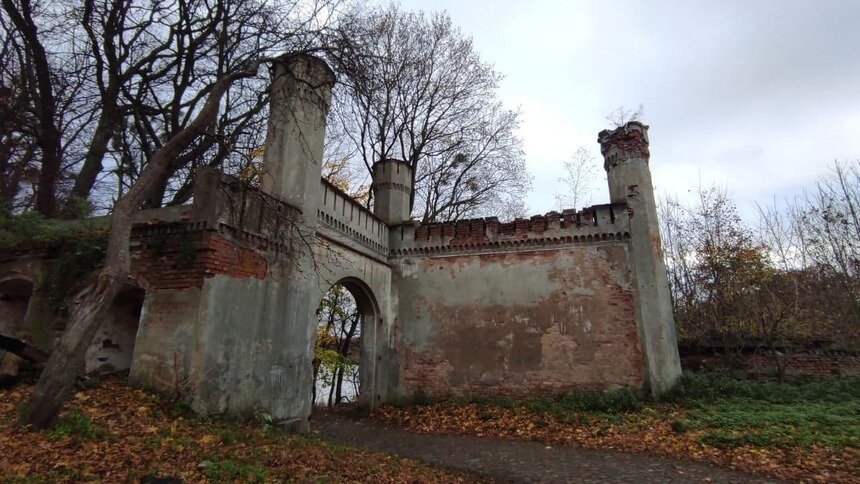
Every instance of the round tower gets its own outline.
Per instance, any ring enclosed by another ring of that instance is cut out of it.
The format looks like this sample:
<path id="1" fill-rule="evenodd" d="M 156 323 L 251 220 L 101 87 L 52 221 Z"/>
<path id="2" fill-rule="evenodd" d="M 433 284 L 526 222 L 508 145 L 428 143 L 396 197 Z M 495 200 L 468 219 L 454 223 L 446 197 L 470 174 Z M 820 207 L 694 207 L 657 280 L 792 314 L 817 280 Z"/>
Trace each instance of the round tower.
<path id="1" fill-rule="evenodd" d="M 393 159 L 387 159 L 375 163 L 372 168 L 372 187 L 374 202 L 374 214 L 391 225 L 402 223 L 410 219 L 412 186 L 412 168 L 407 162 Z"/>

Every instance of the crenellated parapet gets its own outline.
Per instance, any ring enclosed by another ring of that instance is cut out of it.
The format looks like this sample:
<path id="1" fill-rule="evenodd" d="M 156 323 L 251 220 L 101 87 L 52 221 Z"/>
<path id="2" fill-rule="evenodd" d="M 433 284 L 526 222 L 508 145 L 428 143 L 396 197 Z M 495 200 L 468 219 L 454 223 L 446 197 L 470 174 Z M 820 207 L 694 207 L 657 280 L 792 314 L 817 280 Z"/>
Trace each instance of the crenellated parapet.
<path id="1" fill-rule="evenodd" d="M 632 121 L 623 126 L 613 130 L 604 130 L 599 133 L 598 137 L 598 141 L 601 147 L 601 152 L 605 159 L 605 169 L 615 165 L 620 161 L 632 157 L 640 157 L 648 160 L 650 156 L 648 133 L 648 126 L 636 121 Z"/>
<path id="2" fill-rule="evenodd" d="M 361 250 L 370 249 L 375 257 L 384 257 L 388 256 L 389 227 L 383 220 L 353 198 L 323 178 L 321 182 L 321 193 L 317 217 L 320 224 L 319 229 L 320 234 L 328 238 Z"/>
<path id="3" fill-rule="evenodd" d="M 512 220 L 508 222 L 501 222 L 495 217 L 472 219 L 450 222 L 413 225 L 402 225 L 392 228 L 392 257 L 418 254 L 524 248 L 564 244 L 590 244 L 630 238 L 625 205 L 595 205 L 582 211 L 568 210 Z"/>

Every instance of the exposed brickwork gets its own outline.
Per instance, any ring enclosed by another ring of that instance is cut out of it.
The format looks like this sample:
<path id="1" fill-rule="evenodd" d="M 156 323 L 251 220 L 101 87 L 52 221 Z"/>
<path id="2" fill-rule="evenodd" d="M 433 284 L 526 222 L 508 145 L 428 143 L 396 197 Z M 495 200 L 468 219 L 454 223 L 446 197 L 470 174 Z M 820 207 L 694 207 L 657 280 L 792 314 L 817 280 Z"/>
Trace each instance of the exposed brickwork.
<path id="1" fill-rule="evenodd" d="M 849 352 L 818 350 L 802 350 L 791 355 L 786 368 L 786 374 L 791 375 L 818 376 L 837 374 L 860 374 L 860 355 Z M 741 353 L 741 363 L 734 362 L 734 366 L 747 375 L 753 377 L 762 377 L 771 376 L 776 373 L 776 365 L 772 355 L 763 352 L 755 353 Z M 726 357 L 722 355 L 704 354 L 695 353 L 691 354 L 682 354 L 682 363 L 685 368 L 691 370 L 714 370 L 724 367 L 732 366 Z"/>
<path id="2" fill-rule="evenodd" d="M 267 260 L 256 250 L 240 246 L 215 234 L 211 234 L 204 237 L 201 253 L 199 259 L 201 265 L 207 270 L 213 273 L 224 274 L 236 277 L 253 277 L 262 279 L 266 276 L 267 268 Z"/>
<path id="3" fill-rule="evenodd" d="M 162 241 L 146 240 L 132 252 L 132 273 L 135 278 L 145 282 L 147 289 L 183 289 L 193 287 L 202 287 L 205 278 L 220 274 L 236 277 L 249 277 L 262 278 L 266 277 L 268 264 L 262 253 L 255 249 L 241 246 L 212 231 L 169 235 Z"/>
<path id="4" fill-rule="evenodd" d="M 628 156 L 638 156 L 646 159 L 650 158 L 649 144 L 647 136 L 644 132 L 637 129 L 629 129 L 628 126 L 639 124 L 634 122 L 627 125 L 623 126 L 611 131 L 606 129 L 599 134 L 599 140 L 602 154 L 606 155 L 611 148 L 614 148 Z"/>
<path id="5" fill-rule="evenodd" d="M 420 260 L 420 265 L 401 279 L 401 315 L 413 324 L 434 329 L 422 340 L 405 342 L 398 337 L 399 375 L 408 393 L 421 392 L 436 396 L 476 394 L 499 394 L 520 395 L 572 389 L 607 389 L 627 385 L 637 386 L 642 382 L 643 360 L 635 321 L 633 292 L 626 270 L 626 253 L 623 243 L 599 247 L 585 246 L 553 251 L 462 255 Z M 503 283 L 495 290 L 493 280 L 501 277 L 523 281 L 519 287 Z M 469 298 L 462 298 L 461 287 L 470 287 Z"/>

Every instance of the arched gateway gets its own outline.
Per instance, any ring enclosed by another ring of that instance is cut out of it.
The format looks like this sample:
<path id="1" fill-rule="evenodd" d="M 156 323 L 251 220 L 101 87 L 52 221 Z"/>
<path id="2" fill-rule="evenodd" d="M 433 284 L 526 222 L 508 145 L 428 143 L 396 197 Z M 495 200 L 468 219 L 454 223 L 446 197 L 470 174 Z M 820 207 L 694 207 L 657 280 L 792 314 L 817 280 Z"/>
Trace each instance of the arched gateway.
<path id="1" fill-rule="evenodd" d="M 634 122 L 599 135 L 610 191 L 610 203 L 579 211 L 567 210 L 503 223 L 494 217 L 424 225 L 410 220 L 411 165 L 395 160 L 382 160 L 373 167 L 373 212 L 321 178 L 321 161 L 326 117 L 334 76 L 324 62 L 308 55 L 284 56 L 275 64 L 262 184 L 259 190 L 210 169 L 197 171 L 193 205 L 142 212 L 133 234 L 133 274 L 147 286 L 131 365 L 131 381 L 184 396 L 198 412 L 255 414 L 294 430 L 308 429 L 316 309 L 322 295 L 339 280 L 355 291 L 369 320 L 364 345 L 363 401 L 367 406 L 421 394 L 435 396 L 474 394 L 520 395 L 577 388 L 608 389 L 626 385 L 649 388 L 658 397 L 676 382 L 680 368 L 649 167 L 647 126 Z"/>
<path id="2" fill-rule="evenodd" d="M 346 389 L 343 393 L 355 398 L 351 401 L 372 409 L 378 401 L 377 395 L 376 351 L 380 344 L 377 338 L 382 322 L 381 312 L 377 300 L 368 284 L 356 277 L 347 276 L 338 280 L 326 295 L 330 296 L 337 293 L 333 292 L 335 288 L 341 288 L 342 292 L 349 293 L 348 302 L 354 302 L 354 310 L 358 319 L 354 321 L 346 321 L 346 324 L 329 332 L 336 340 L 335 344 L 345 344 L 358 350 L 357 356 L 352 354 L 351 348 L 337 348 L 340 353 L 346 353 L 347 360 L 357 359 L 356 365 L 358 385 L 353 389 Z M 328 308 L 328 315 L 332 320 L 327 321 L 323 313 L 317 323 L 322 326 L 333 324 L 332 308 Z M 334 391 L 335 384 L 325 385 L 316 382 L 316 388 Z M 315 404 L 323 404 L 326 400 L 318 395 Z M 320 333 L 318 326 L 317 339 Z M 349 339 L 354 338 L 351 345 Z"/>

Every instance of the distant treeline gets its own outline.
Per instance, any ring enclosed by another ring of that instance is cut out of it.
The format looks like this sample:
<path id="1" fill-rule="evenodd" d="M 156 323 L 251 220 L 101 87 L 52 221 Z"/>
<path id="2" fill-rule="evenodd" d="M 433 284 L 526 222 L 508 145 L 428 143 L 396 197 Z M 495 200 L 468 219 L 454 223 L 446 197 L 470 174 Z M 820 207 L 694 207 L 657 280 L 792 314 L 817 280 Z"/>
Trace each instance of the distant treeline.
<path id="1" fill-rule="evenodd" d="M 826 341 L 830 347 L 857 350 L 860 331 L 860 175 L 860 162 L 844 163 L 834 162 L 828 175 L 798 197 L 757 206 L 757 220 L 751 223 L 740 218 L 734 202 L 724 189 L 698 189 L 696 201 L 686 206 L 675 199 L 663 200 L 661 204 L 662 236 L 679 338 L 684 345 L 718 343 L 728 353 L 746 348 L 752 342 L 772 356 L 780 374 L 784 374 L 791 353 L 809 341 Z"/>

